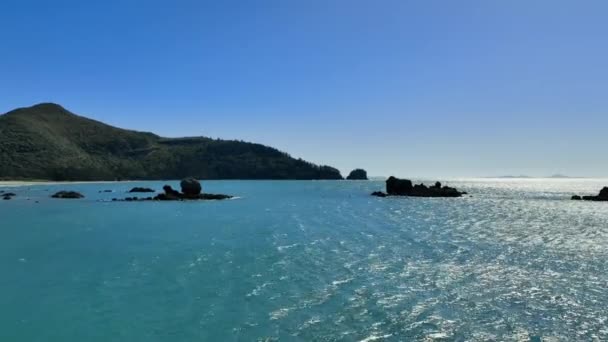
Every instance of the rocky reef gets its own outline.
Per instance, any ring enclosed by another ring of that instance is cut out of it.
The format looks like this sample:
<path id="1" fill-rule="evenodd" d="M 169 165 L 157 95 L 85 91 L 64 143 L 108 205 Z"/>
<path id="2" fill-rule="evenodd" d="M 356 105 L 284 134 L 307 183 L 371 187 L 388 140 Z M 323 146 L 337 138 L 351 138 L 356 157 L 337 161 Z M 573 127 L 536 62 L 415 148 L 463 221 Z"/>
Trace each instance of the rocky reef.
<path id="1" fill-rule="evenodd" d="M 134 187 L 128 192 L 131 193 L 151 193 L 156 192 L 154 189 L 142 187 Z"/>
<path id="2" fill-rule="evenodd" d="M 59 191 L 51 196 L 52 198 L 67 199 L 77 199 L 84 198 L 84 195 L 74 191 Z"/>
<path id="3" fill-rule="evenodd" d="M 467 192 L 461 192 L 454 188 L 446 186 L 442 186 L 441 182 L 436 182 L 435 185 L 429 187 L 423 184 L 414 185 L 411 180 L 405 179 L 401 179 L 391 176 L 386 182 L 386 193 L 377 191 L 371 195 L 381 197 L 394 196 L 429 197 L 460 197 Z"/>
<path id="4" fill-rule="evenodd" d="M 181 192 L 174 189 L 169 185 L 164 185 L 163 190 L 164 192 L 159 194 L 154 197 L 128 197 L 124 199 L 112 199 L 112 201 L 126 201 L 130 202 L 135 201 L 173 201 L 196 200 L 220 200 L 233 198 L 230 195 L 202 193 L 202 187 L 199 181 L 193 178 L 186 178 L 180 182 Z"/>
<path id="5" fill-rule="evenodd" d="M 356 170 L 352 170 L 346 179 L 349 180 L 368 180 L 367 173 L 364 169 L 354 169 Z"/>
<path id="6" fill-rule="evenodd" d="M 582 196 L 576 195 L 572 196 L 571 200 L 576 200 L 597 201 L 608 201 L 608 187 L 604 187 L 599 193 L 597 196 Z"/>
<path id="7" fill-rule="evenodd" d="M 12 198 L 13 197 L 17 195 L 14 193 L 8 192 L 10 193 L 5 193 L 4 191 L 0 191 L 0 196 L 2 196 L 3 200 L 11 200 Z"/>

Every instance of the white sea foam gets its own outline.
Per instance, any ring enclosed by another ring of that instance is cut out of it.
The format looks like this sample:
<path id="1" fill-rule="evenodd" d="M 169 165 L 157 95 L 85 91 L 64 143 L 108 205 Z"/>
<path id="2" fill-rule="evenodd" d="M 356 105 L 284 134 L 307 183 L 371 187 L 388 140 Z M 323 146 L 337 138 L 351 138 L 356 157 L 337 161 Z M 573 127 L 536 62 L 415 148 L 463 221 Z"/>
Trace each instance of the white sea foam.
<path id="1" fill-rule="evenodd" d="M 272 312 L 269 315 L 271 320 L 276 320 L 284 318 L 289 314 L 289 312 L 293 310 L 295 308 L 291 307 L 285 307 L 287 308 L 282 308 Z"/>
<path id="2" fill-rule="evenodd" d="M 279 252 L 299 246 L 299 244 L 297 243 L 294 244 L 281 246 L 276 247 Z"/>
<path id="3" fill-rule="evenodd" d="M 359 341 L 362 342 L 368 342 L 380 340 L 388 338 L 392 336 L 392 334 L 388 334 L 380 335 L 373 334 L 373 335 L 367 337 Z"/>

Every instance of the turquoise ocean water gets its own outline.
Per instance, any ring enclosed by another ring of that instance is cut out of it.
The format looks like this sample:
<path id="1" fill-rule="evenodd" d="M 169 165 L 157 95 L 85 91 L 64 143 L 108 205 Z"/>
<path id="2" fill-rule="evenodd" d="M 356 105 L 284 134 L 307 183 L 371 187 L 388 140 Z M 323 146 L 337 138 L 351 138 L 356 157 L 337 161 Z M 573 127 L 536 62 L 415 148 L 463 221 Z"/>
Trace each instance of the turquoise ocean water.
<path id="1" fill-rule="evenodd" d="M 103 200 L 127 196 L 126 191 L 135 185 L 158 188 L 167 183 L 177 187 L 177 182 L 151 182 L 3 187 L 19 195 L 11 201 L 0 201 L 0 341 L 434 341 L 608 341 L 608 203 L 569 201 L 571 194 L 596 194 L 608 180 L 511 180 L 473 179 L 443 182 L 467 191 L 473 196 L 455 199 L 379 198 L 369 196 L 370 191 L 383 189 L 383 182 L 310 181 L 204 181 L 205 191 L 240 196 L 229 201 L 116 203 Z M 53 200 L 48 195 L 62 189 L 82 191 L 84 200 Z M 98 193 L 108 188 L 114 193 Z"/>

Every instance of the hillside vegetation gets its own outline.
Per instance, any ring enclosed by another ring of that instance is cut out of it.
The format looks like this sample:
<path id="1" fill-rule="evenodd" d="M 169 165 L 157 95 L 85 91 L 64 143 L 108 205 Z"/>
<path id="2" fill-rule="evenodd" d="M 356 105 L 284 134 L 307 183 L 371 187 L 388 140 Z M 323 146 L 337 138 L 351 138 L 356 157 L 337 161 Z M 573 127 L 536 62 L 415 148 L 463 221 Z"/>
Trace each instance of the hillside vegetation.
<path id="1" fill-rule="evenodd" d="M 295 159 L 283 152 L 267 146 L 239 141 L 212 139 L 204 137 L 164 138 L 151 133 L 133 131 L 118 128 L 73 114 L 57 104 L 45 103 L 30 107 L 17 109 L 0 116 L 0 179 L 89 180 L 142 179 L 175 179 L 191 176 L 201 179 L 341 179 L 340 171 L 328 166 L 318 166 L 300 159 Z"/>

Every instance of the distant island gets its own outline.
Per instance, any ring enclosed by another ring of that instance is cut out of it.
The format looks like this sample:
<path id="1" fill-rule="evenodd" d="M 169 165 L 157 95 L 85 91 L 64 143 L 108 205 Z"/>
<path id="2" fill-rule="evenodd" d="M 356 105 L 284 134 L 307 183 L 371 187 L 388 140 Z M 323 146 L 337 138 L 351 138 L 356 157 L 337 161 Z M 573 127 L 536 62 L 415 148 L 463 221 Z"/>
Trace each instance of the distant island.
<path id="1" fill-rule="evenodd" d="M 135 180 L 180 179 L 191 176 L 201 179 L 292 179 L 296 180 L 343 179 L 339 171 L 331 166 L 320 166 L 291 156 L 272 147 L 240 141 L 215 139 L 204 137 L 164 138 L 152 133 L 121 129 L 71 113 L 60 105 L 49 103 L 43 103 L 31 107 L 16 109 L 0 116 L 0 179 L 11 180 L 28 179 L 62 181 Z"/>
<path id="2" fill-rule="evenodd" d="M 578 178 L 576 177 L 570 177 L 565 175 L 559 174 L 554 174 L 547 178 Z"/>
<path id="3" fill-rule="evenodd" d="M 489 178 L 496 178 L 507 179 L 511 179 L 530 178 L 534 178 L 526 175 L 521 175 L 517 176 L 513 175 L 503 175 L 505 176 L 491 177 L 486 177 Z"/>
<path id="4" fill-rule="evenodd" d="M 364 169 L 356 169 L 352 171 L 349 174 L 346 179 L 349 180 L 368 180 L 367 173 Z"/>

